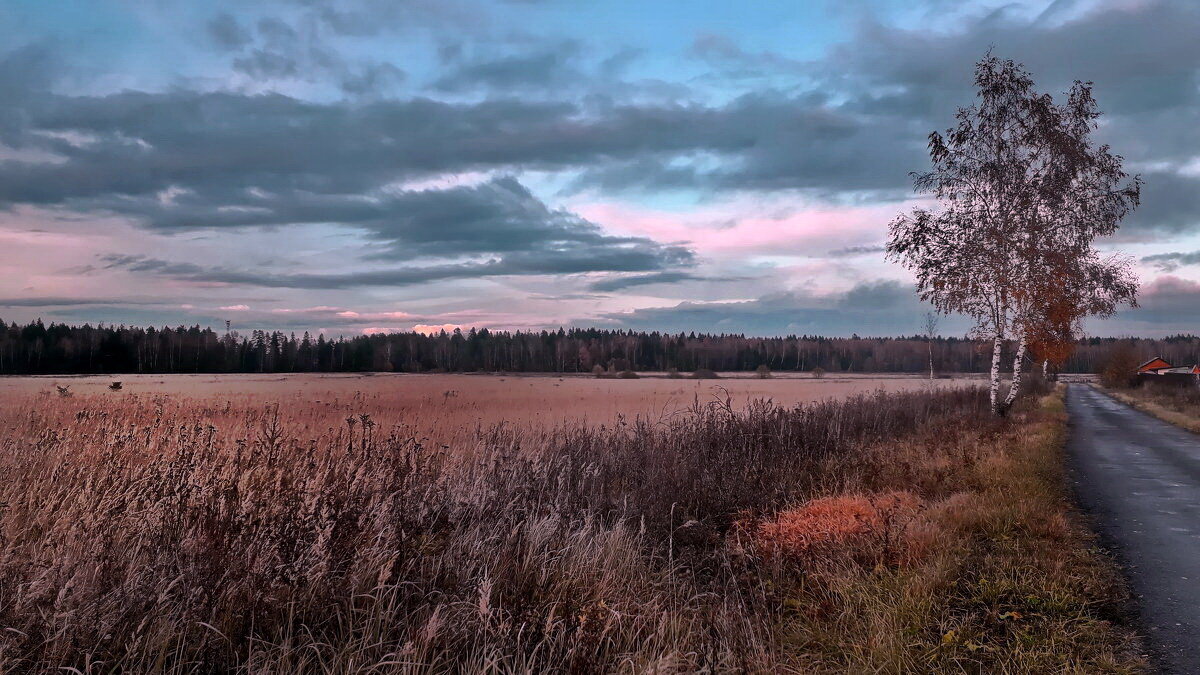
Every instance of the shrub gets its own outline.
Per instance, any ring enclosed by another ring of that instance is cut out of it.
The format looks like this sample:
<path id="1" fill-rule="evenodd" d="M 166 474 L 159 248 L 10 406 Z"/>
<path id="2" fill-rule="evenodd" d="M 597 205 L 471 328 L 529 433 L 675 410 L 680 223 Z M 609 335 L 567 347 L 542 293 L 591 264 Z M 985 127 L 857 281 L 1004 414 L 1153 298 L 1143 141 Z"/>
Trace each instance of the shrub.
<path id="1" fill-rule="evenodd" d="M 1102 385 L 1111 388 L 1128 388 L 1136 385 L 1138 376 L 1136 372 L 1140 362 L 1132 346 L 1125 341 L 1115 346 L 1110 352 L 1100 373 Z"/>
<path id="2" fill-rule="evenodd" d="M 814 379 L 820 379 L 824 377 L 826 371 L 822 367 L 817 366 L 810 371 L 811 375 Z"/>
<path id="3" fill-rule="evenodd" d="M 699 368 L 694 371 L 692 375 L 693 379 L 719 379 L 720 376 L 713 370 L 706 368 Z"/>
<path id="4" fill-rule="evenodd" d="M 603 366 L 597 364 L 593 366 L 592 373 L 594 377 L 599 378 L 603 378 L 606 376 L 606 372 Z"/>
<path id="5" fill-rule="evenodd" d="M 682 377 L 677 368 L 673 367 L 667 368 L 667 377 L 670 379 L 678 379 Z"/>
<path id="6" fill-rule="evenodd" d="M 625 370 L 620 372 L 617 376 L 618 379 L 638 379 L 639 375 L 635 371 L 629 370 Z"/>
<path id="7" fill-rule="evenodd" d="M 765 364 L 761 364 L 756 368 L 755 372 L 756 376 L 760 379 L 767 379 L 771 377 L 771 372 L 769 367 Z"/>

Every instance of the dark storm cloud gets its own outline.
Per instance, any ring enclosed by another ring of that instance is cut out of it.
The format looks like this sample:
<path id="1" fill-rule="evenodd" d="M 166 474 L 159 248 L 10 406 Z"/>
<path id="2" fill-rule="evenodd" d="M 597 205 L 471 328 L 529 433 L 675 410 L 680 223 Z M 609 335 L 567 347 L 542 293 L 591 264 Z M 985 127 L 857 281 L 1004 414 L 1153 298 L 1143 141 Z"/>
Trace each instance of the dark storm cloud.
<path id="1" fill-rule="evenodd" d="M 829 251 L 826 255 L 830 257 L 849 257 L 882 253 L 886 251 L 886 247 L 879 245 L 861 245 L 842 248 Z"/>
<path id="2" fill-rule="evenodd" d="M 692 253 L 684 247 L 662 245 L 643 237 L 607 236 L 599 226 L 570 212 L 548 207 L 513 177 L 498 177 L 476 185 L 387 193 L 369 198 L 356 195 L 328 195 L 292 192 L 281 194 L 239 192 L 223 196 L 223 201 L 234 206 L 212 213 L 208 195 L 179 194 L 168 200 L 151 197 L 110 200 L 94 199 L 85 202 L 91 208 L 136 214 L 153 227 L 163 230 L 332 223 L 356 227 L 379 245 L 369 257 L 383 261 L 493 254 L 542 256 L 549 261 L 561 257 L 590 256 L 599 261 L 623 255 L 636 259 L 635 270 L 692 263 Z"/>
<path id="3" fill-rule="evenodd" d="M 402 192 L 373 200 L 353 199 L 337 196 L 258 195 L 243 202 L 239 209 L 218 214 L 216 220 L 203 220 L 204 207 L 196 207 L 195 221 L 188 203 L 164 205 L 161 200 L 146 199 L 140 211 L 160 228 L 177 229 L 202 225 L 211 227 L 331 222 L 355 225 L 378 245 L 367 260 L 411 263 L 403 268 L 336 274 L 277 273 L 202 267 L 191 262 L 175 262 L 139 255 L 112 254 L 102 257 L 107 267 L 189 281 L 300 288 L 345 288 L 358 286 L 409 285 L 444 279 L 515 275 L 666 271 L 695 264 L 694 254 L 684 246 L 660 244 L 644 237 L 607 236 L 600 227 L 568 211 L 549 208 L 513 178 L 502 177 L 478 185 Z"/>
<path id="4" fill-rule="evenodd" d="M 599 67 L 599 73 L 603 76 L 609 78 L 614 78 L 618 77 L 635 62 L 646 55 L 646 50 L 637 48 L 623 48 L 602 60 Z"/>
<path id="5" fill-rule="evenodd" d="M 357 69 L 349 71 L 343 74 L 340 84 L 341 90 L 350 95 L 363 96 L 380 92 L 398 84 L 407 79 L 407 73 L 395 65 L 388 63 L 375 63 L 364 65 Z"/>
<path id="6" fill-rule="evenodd" d="M 332 80 L 345 93 L 353 96 L 366 97 L 388 91 L 405 79 L 406 73 L 396 65 L 387 62 L 353 61 L 344 58 L 323 36 L 312 21 L 293 17 L 289 19 L 304 25 L 299 27 L 282 18 L 272 16 L 260 19 L 251 30 L 243 26 L 230 14 L 219 14 L 206 25 L 210 36 L 219 49 L 231 53 L 230 68 L 261 84 L 279 81 L 307 81 L 312 82 Z"/>
<path id="7" fill-rule="evenodd" d="M 569 212 L 548 208 L 515 179 L 506 177 L 471 186 L 463 186 L 440 190 L 408 191 L 382 201 L 388 213 L 370 223 L 372 236 L 387 243 L 387 249 L 376 254 L 378 258 L 402 259 L 408 257 L 487 253 L 531 253 L 550 257 L 575 251 L 592 253 L 599 257 L 613 250 L 662 254 L 676 262 L 690 262 L 690 254 L 678 247 L 663 247 L 643 237 L 618 237 L 607 235 L 597 226 Z"/>
<path id="8" fill-rule="evenodd" d="M 1183 266 L 1195 265 L 1200 264 L 1200 251 L 1193 251 L 1191 252 L 1173 252 L 1146 256 L 1140 259 L 1142 262 L 1154 266 L 1163 271 L 1170 272 L 1175 270 Z"/>
<path id="9" fill-rule="evenodd" d="M 233 69 L 256 79 L 278 79 L 295 77 L 300 71 L 300 64 L 296 59 L 280 53 L 259 49 L 251 50 L 247 55 L 233 59 Z"/>
<path id="10" fill-rule="evenodd" d="M 124 268 L 132 271 L 150 273 L 182 281 L 279 288 L 318 289 L 341 289 L 371 286 L 399 287 L 451 279 L 466 279 L 518 275 L 553 275 L 611 271 L 636 272 L 690 262 L 690 254 L 682 250 L 664 253 L 656 250 L 621 249 L 599 250 L 577 248 L 573 250 L 560 251 L 549 257 L 526 253 L 511 254 L 483 262 L 474 262 L 426 265 L 370 271 L 325 274 L 309 273 L 279 273 L 215 268 L 207 269 L 188 263 L 180 263 L 138 256 L 106 256 L 104 260 L 110 268 Z"/>
<path id="11" fill-rule="evenodd" d="M 314 19 L 337 35 L 358 38 L 390 33 L 401 33 L 423 30 L 443 31 L 461 36 L 485 31 L 491 22 L 488 13 L 475 4 L 456 0 L 291 0 L 291 4 L 305 9 L 308 17 Z"/>
<path id="12" fill-rule="evenodd" d="M 1128 226 L 1136 232 L 1144 231 L 1150 235 L 1175 234 L 1194 231 L 1200 227 L 1200 180 L 1194 177 L 1167 172 L 1156 171 L 1143 174 L 1144 184 L 1142 189 L 1141 204 L 1126 220 Z M 1200 146 L 1196 146 L 1196 151 L 1200 152 Z"/>
<path id="13" fill-rule="evenodd" d="M 921 332 L 921 318 L 930 308 L 918 300 L 911 286 L 890 281 L 865 282 L 838 296 L 816 296 L 799 291 L 770 294 L 744 302 L 684 302 L 671 307 L 641 309 L 630 312 L 606 314 L 599 318 L 611 326 L 642 330 L 727 332 L 766 336 L 796 334 L 883 336 L 912 335 Z M 1200 319 L 1200 283 L 1167 276 L 1145 285 L 1139 298 L 1140 307 L 1121 311 L 1114 319 L 1088 321 L 1088 333 L 1099 336 L 1133 334 L 1162 335 L 1195 331 L 1195 325 Z M 940 332 L 944 335 L 965 334 L 970 324 L 965 318 L 941 317 Z M 575 322 L 581 325 L 593 323 L 592 319 Z"/>
<path id="14" fill-rule="evenodd" d="M 719 35 L 703 36 L 693 46 L 693 53 L 733 81 L 791 74 L 797 83 L 813 80 L 840 102 L 824 107 L 869 128 L 853 136 L 867 143 L 846 143 L 847 152 L 876 158 L 887 173 L 876 181 L 854 180 L 861 167 L 850 161 L 850 176 L 829 175 L 834 190 L 889 183 L 897 190 L 878 193 L 880 197 L 896 196 L 907 187 L 906 172 L 926 167 L 926 157 L 905 142 L 951 124 L 953 110 L 974 100 L 970 67 L 990 44 L 995 54 L 1020 60 L 1031 70 L 1041 90 L 1060 93 L 1075 79 L 1091 80 L 1106 121 L 1098 136 L 1135 165 L 1170 160 L 1182 162 L 1194 157 L 1200 142 L 1197 108 L 1200 104 L 1200 4 L 1178 0 L 1153 1 L 1115 6 L 1108 4 L 1068 19 L 1065 4 L 1057 3 L 1032 20 L 1005 9 L 971 19 L 950 30 L 904 29 L 864 20 L 855 37 L 818 60 L 804 63 L 768 52 L 755 53 Z M 1200 219 L 1195 218 L 1198 181 L 1164 172 L 1148 177 L 1143 209 L 1129 220 L 1130 228 L 1172 232 L 1197 229 Z M 771 176 L 804 188 L 806 183 L 793 158 L 813 151 L 804 144 L 780 135 L 743 173 L 727 185 L 771 187 Z M 657 175 L 666 186 L 689 180 L 673 165 Z M 656 181 L 645 167 L 629 167 L 630 180 Z M 598 175 L 605 185 L 616 186 L 622 177 L 605 167 Z M 891 136 L 872 127 L 897 125 L 900 133 Z M 819 163 L 807 157 L 808 169 L 816 169 Z"/>
<path id="15" fill-rule="evenodd" d="M 221 13 L 208 22 L 207 29 L 209 35 L 216 44 L 223 49 L 236 50 L 250 43 L 252 37 L 247 29 L 242 26 L 235 17 L 227 13 Z"/>
<path id="16" fill-rule="evenodd" d="M 150 195 L 173 186 L 203 194 L 227 195 L 238 189 L 299 190 L 322 194 L 361 194 L 392 181 L 439 173 L 524 163 L 561 165 L 585 158 L 600 146 L 599 129 L 571 139 L 553 131 L 577 112 L 567 105 L 500 101 L 460 106 L 424 99 L 361 105 L 308 103 L 277 94 L 253 95 L 175 91 L 159 94 L 128 92 L 101 97 L 39 97 L 20 113 L 25 125 L 5 132 L 3 140 L 13 147 L 33 147 L 63 154 L 67 161 L 60 164 L 0 164 L 0 199 L 7 203 L 64 204 L 72 199 L 97 197 L 120 198 Z M 226 205 L 217 200 L 209 205 L 215 209 Z M 83 136 L 83 143 L 64 136 Z"/>
<path id="17" fill-rule="evenodd" d="M 746 50 L 726 36 L 715 34 L 707 34 L 697 37 L 692 44 L 688 54 L 704 61 L 714 69 L 714 74 L 707 79 L 719 78 L 742 82 L 765 81 L 781 77 L 802 77 L 808 75 L 811 70 L 810 64 L 767 51 L 754 53 Z"/>
<path id="18" fill-rule="evenodd" d="M 541 90 L 550 87 L 566 85 L 583 78 L 583 74 L 575 67 L 574 62 L 580 54 L 581 46 L 577 41 L 565 41 L 537 49 L 531 52 L 505 55 L 494 58 L 452 64 L 448 73 L 437 79 L 433 86 L 438 90 L 456 92 L 480 88 L 511 92 L 529 88 Z"/>
<path id="19" fill-rule="evenodd" d="M 855 39 L 836 49 L 816 66 L 826 86 L 851 93 L 844 107 L 875 118 L 892 117 L 914 121 L 928 130 L 950 126 L 952 109 L 974 101 L 967 65 L 978 59 L 984 45 L 990 45 L 994 54 L 1024 62 L 1042 90 L 1058 94 L 1076 79 L 1095 82 L 1094 92 L 1106 117 L 1097 137 L 1125 157 L 1131 174 L 1138 165 L 1191 160 L 1200 146 L 1200 127 L 1197 110 L 1200 104 L 1200 4 L 1180 1 L 1156 0 L 1125 5 L 1106 4 L 1073 18 L 1063 19 L 1063 5 L 1030 21 L 1003 11 L 977 19 L 954 31 L 905 30 L 865 21 Z M 1200 181 L 1168 171 L 1148 172 L 1141 206 L 1127 221 L 1128 230 L 1175 234 L 1198 229 Z M 924 160 L 908 168 L 923 168 Z"/>
<path id="20" fill-rule="evenodd" d="M 720 107 L 685 106 L 621 110 L 619 131 L 639 135 L 650 129 L 661 128 L 666 138 L 676 137 L 679 141 L 654 152 L 647 150 L 628 159 L 618 157 L 587 169 L 579 183 L 609 189 L 635 188 L 653 190 L 668 188 L 698 188 L 718 190 L 786 190 L 805 189 L 833 197 L 842 192 L 875 191 L 896 199 L 908 192 L 906 168 L 922 166 L 926 131 L 904 119 L 875 119 L 826 104 L 821 96 L 763 92 L 744 95 Z M 723 158 L 714 167 L 686 161 L 708 155 Z"/>
<path id="21" fill-rule="evenodd" d="M 276 45 L 283 45 L 290 46 L 295 41 L 299 39 L 299 35 L 298 31 L 286 22 L 276 17 L 267 17 L 260 20 L 257 24 L 257 30 L 260 36 L 269 43 Z"/>
<path id="22" fill-rule="evenodd" d="M 30 130 L 26 107 L 45 97 L 45 92 L 55 84 L 59 76 L 59 54 L 46 43 L 34 43 L 19 48 L 0 56 L 0 88 L 4 97 L 0 106 L 0 141 L 19 148 L 23 138 Z"/>
<path id="23" fill-rule="evenodd" d="M 851 334 L 885 336 L 918 333 L 921 314 L 929 309 L 918 301 L 910 286 L 893 282 L 881 281 L 861 284 L 843 294 L 832 296 L 817 296 L 798 291 L 770 294 L 753 300 L 738 302 L 684 302 L 672 307 L 653 308 L 603 315 L 603 319 L 615 326 L 643 330 L 725 332 L 759 335 L 817 334 L 834 336 Z M 943 320 L 943 333 L 950 334 L 966 327 L 960 320 Z"/>
<path id="24" fill-rule="evenodd" d="M 467 105 L 416 98 L 368 104 L 309 103 L 279 95 L 252 96 L 230 93 L 123 93 L 97 97 L 40 97 L 21 109 L 24 126 L 4 138 L 62 153 L 70 160 L 62 165 L 0 170 L 0 197 L 8 202 L 61 203 L 78 196 L 151 194 L 172 185 L 220 198 L 220 188 L 257 187 L 272 193 L 296 189 L 322 193 L 364 194 L 386 182 L 444 172 L 525 168 L 581 171 L 579 184 L 618 189 L 812 190 L 829 196 L 866 190 L 886 199 L 909 193 L 908 171 L 925 167 L 924 137 L 931 129 L 949 124 L 954 107 L 971 101 L 970 67 L 986 44 L 1026 62 L 1046 89 L 1060 88 L 1075 76 L 1095 79 L 1102 108 L 1108 111 L 1116 149 L 1135 161 L 1157 161 L 1163 153 L 1189 154 L 1189 143 L 1166 142 L 1180 134 L 1200 136 L 1195 116 L 1200 48 L 1198 11 L 1179 3 L 1151 2 L 1131 9 L 1095 12 L 1064 23 L 1031 23 L 1004 18 L 980 19 L 955 32 L 929 33 L 866 24 L 854 41 L 805 66 L 825 94 L 788 94 L 767 90 L 748 93 L 722 105 L 589 103 L 493 99 Z M 485 86 L 502 92 L 535 85 L 552 90 L 579 46 L 566 41 L 543 52 L 515 52 L 485 61 L 455 61 L 440 84 L 448 89 Z M 279 45 L 295 39 L 295 30 L 268 20 L 258 27 L 261 44 L 238 55 L 241 69 L 265 78 L 295 74 L 301 59 Z M 1137 225 L 1165 228 L 1186 209 L 1174 206 L 1186 193 L 1175 189 L 1150 203 Z M 77 147 L 60 138 L 36 136 L 37 131 L 90 133 L 97 140 Z M 704 52 L 744 57 L 736 46 L 710 37 Z M 348 85 L 367 91 L 383 66 Z M 1134 123 L 1152 115 L 1153 126 Z"/>
<path id="25" fill-rule="evenodd" d="M 178 278 L 190 278 L 204 274 L 206 269 L 193 263 L 186 263 L 170 262 L 137 254 L 103 254 L 101 259 L 106 269 L 123 269 L 134 272 L 144 272 Z"/>
<path id="26" fill-rule="evenodd" d="M 815 68 L 830 86 L 860 92 L 854 105 L 864 110 L 949 122 L 946 112 L 973 99 L 970 76 L 963 64 L 973 64 L 989 44 L 996 55 L 1021 60 L 1034 74 L 1041 89 L 1059 92 L 1076 79 L 1095 81 L 1102 110 L 1117 115 L 1189 106 L 1200 100 L 1195 75 L 1200 64 L 1200 43 L 1194 38 L 1200 29 L 1200 12 L 1194 3 L 1168 0 L 1151 1 L 1123 6 L 1106 5 L 1068 21 L 1027 20 L 1003 12 L 974 19 L 957 30 L 900 29 L 865 20 L 855 39 L 838 47 Z"/>
<path id="27" fill-rule="evenodd" d="M 598 292 L 611 292 L 637 286 L 664 283 L 674 283 L 684 281 L 697 281 L 707 279 L 689 272 L 679 271 L 669 271 L 640 275 L 616 277 L 595 282 L 588 286 L 590 290 Z"/>
<path id="28" fill-rule="evenodd" d="M 82 298 L 43 296 L 33 296 L 21 298 L 0 298 L 0 307 L 56 307 L 79 306 L 108 305 L 150 305 L 165 304 L 160 301 L 145 301 L 131 300 L 127 298 Z"/>
<path id="29" fill-rule="evenodd" d="M 270 192 L 300 190 L 325 194 L 363 194 L 392 181 L 452 171 L 487 170 L 516 166 L 549 169 L 602 165 L 649 157 L 654 164 L 701 151 L 738 157 L 715 170 L 689 172 L 688 182 L 727 187 L 853 189 L 894 185 L 892 164 L 911 164 L 919 154 L 920 136 L 874 125 L 834 111 L 800 106 L 794 100 L 775 96 L 746 96 L 718 109 L 698 105 L 585 109 L 573 104 L 493 100 L 475 104 L 453 104 L 423 99 L 357 105 L 308 103 L 284 96 L 174 91 L 158 94 L 127 92 L 100 97 L 41 96 L 23 111 L 24 126 L 4 135 L 9 145 L 36 146 L 67 158 L 62 164 L 0 164 L 0 201 L 70 205 L 72 200 L 103 197 L 118 213 L 121 199 L 154 194 L 172 186 L 214 198 L 212 209 L 230 206 L 219 199 L 236 189 L 257 188 Z"/>
<path id="30" fill-rule="evenodd" d="M 972 101 L 970 67 L 987 44 L 1028 64 L 1044 89 L 1062 88 L 1074 77 L 1095 79 L 1101 108 L 1112 113 L 1102 134 L 1133 162 L 1184 161 L 1200 146 L 1197 81 L 1200 58 L 1200 11 L 1183 2 L 1149 2 L 1058 21 L 1021 21 L 1001 12 L 944 32 L 903 30 L 866 22 L 854 39 L 819 60 L 803 64 L 744 49 L 714 36 L 696 45 L 703 56 L 788 70 L 820 84 L 821 93 L 788 93 L 763 88 L 717 105 L 697 103 L 623 103 L 611 97 L 554 100 L 554 83 L 579 46 L 568 42 L 540 54 L 511 51 L 480 62 L 453 55 L 443 87 L 485 86 L 498 91 L 541 85 L 548 96 L 535 101 L 499 97 L 467 104 L 423 99 L 312 103 L 279 94 L 203 93 L 177 89 L 157 93 L 125 92 L 96 96 L 51 95 L 42 90 L 28 52 L 14 53 L 0 67 L 7 102 L 0 113 L 0 141 L 13 148 L 44 151 L 64 159 L 59 163 L 0 162 L 0 205 L 31 204 L 127 215 L 160 230 L 323 222 L 364 228 L 386 242 L 388 220 L 419 246 L 402 209 L 433 209 L 436 196 L 388 195 L 387 185 L 446 173 L 540 170 L 577 172 L 575 186 L 607 189 L 808 190 L 833 199 L 864 193 L 881 200 L 910 194 L 907 172 L 926 166 L 924 137 L 933 128 L 950 124 L 953 107 Z M 394 65 L 378 64 L 350 68 L 318 40 L 278 18 L 258 22 L 252 44 L 220 18 L 208 28 L 234 50 L 231 57 L 245 74 L 267 80 L 304 74 L 312 63 L 339 75 L 343 90 L 366 94 L 404 76 Z M 1148 175 L 1143 207 L 1129 221 L 1134 228 L 1179 232 L 1196 229 L 1197 181 L 1165 170 Z M 434 3 L 369 3 L 344 12 L 326 3 L 299 3 L 345 33 L 366 29 L 387 11 L 445 16 L 457 10 Z"/>
<path id="31" fill-rule="evenodd" d="M 613 190 L 630 189 L 653 190 L 687 188 L 764 191 L 806 189 L 830 196 L 849 191 L 876 191 L 895 199 L 907 193 L 906 167 L 919 167 L 923 159 L 925 132 L 904 119 L 876 120 L 825 105 L 818 96 L 790 96 L 766 92 L 745 95 L 721 107 L 685 106 L 617 109 L 608 123 L 613 140 L 647 138 L 641 152 L 629 155 L 611 153 L 586 168 L 576 185 Z M 722 157 L 714 168 L 686 161 L 708 155 Z"/>

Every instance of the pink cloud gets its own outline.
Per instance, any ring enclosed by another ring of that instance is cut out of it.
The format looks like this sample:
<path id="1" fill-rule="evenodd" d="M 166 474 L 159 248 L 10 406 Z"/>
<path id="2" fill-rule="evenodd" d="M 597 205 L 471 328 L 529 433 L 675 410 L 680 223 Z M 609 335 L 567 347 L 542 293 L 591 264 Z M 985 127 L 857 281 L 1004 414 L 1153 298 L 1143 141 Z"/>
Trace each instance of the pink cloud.
<path id="1" fill-rule="evenodd" d="M 315 306 L 306 308 L 276 308 L 268 311 L 272 314 L 289 314 L 318 317 L 336 317 L 342 319 L 349 319 L 369 321 L 382 320 L 403 320 L 415 318 L 411 313 L 400 311 L 388 311 L 376 312 L 349 310 L 334 306 Z"/>
<path id="2" fill-rule="evenodd" d="M 576 204 L 571 207 L 581 215 L 614 231 L 626 234 L 645 236 L 664 242 L 687 241 L 702 255 L 733 255 L 749 253 L 820 256 L 833 249 L 878 243 L 884 239 L 887 223 L 898 211 L 896 205 L 843 207 L 813 206 L 807 207 L 743 199 L 682 213 L 608 202 Z"/>
<path id="3" fill-rule="evenodd" d="M 1142 297 L 1173 294 L 1200 294 L 1200 282 L 1169 274 L 1164 274 L 1143 285 L 1141 289 Z"/>
<path id="4" fill-rule="evenodd" d="M 447 324 L 436 325 L 418 324 L 414 325 L 412 329 L 415 332 L 427 335 L 435 335 L 443 331 L 448 333 L 463 327 L 459 325 L 447 323 Z"/>
<path id="5" fill-rule="evenodd" d="M 271 309 L 270 312 L 276 314 L 287 314 L 291 313 L 306 314 L 324 314 L 342 312 L 341 308 L 330 306 L 316 306 L 305 308 L 279 308 Z"/>
<path id="6" fill-rule="evenodd" d="M 235 305 L 221 306 L 217 308 L 225 311 L 247 311 L 251 308 L 247 305 L 243 304 L 236 304 Z"/>

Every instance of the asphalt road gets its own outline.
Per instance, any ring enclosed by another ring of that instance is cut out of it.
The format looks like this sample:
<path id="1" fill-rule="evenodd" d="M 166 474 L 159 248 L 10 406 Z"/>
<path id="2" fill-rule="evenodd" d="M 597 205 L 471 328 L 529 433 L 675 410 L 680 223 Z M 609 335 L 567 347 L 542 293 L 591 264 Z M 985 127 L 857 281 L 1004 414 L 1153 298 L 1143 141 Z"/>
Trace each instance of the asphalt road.
<path id="1" fill-rule="evenodd" d="M 1102 536 L 1123 558 L 1150 647 L 1166 673 L 1200 673 L 1200 437 L 1129 407 L 1083 384 L 1070 385 L 1066 399 L 1070 420 L 1069 448 L 1076 491 L 1081 505 L 1093 515 Z"/>

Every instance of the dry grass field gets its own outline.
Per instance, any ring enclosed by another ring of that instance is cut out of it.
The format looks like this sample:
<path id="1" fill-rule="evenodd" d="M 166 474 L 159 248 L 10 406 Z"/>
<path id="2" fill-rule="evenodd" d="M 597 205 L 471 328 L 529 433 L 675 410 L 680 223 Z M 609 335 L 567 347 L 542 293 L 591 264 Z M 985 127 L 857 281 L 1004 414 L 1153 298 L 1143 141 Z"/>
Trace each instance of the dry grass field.
<path id="1" fill-rule="evenodd" d="M 0 404 L 18 408 L 57 394 L 56 386 L 66 386 L 72 396 L 119 403 L 131 396 L 158 396 L 210 406 L 215 402 L 252 410 L 278 403 L 283 413 L 303 407 L 305 429 L 340 424 L 347 414 L 370 414 L 383 425 L 402 424 L 442 439 L 447 434 L 474 434 L 478 428 L 502 423 L 518 427 L 543 428 L 560 424 L 608 424 L 640 418 L 659 421 L 699 404 L 727 401 L 738 409 L 757 399 L 787 406 L 866 393 L 924 390 L 932 385 L 927 378 L 904 375 L 830 375 L 817 380 L 806 374 L 775 374 L 769 379 L 758 379 L 751 373 L 722 373 L 720 379 L 670 379 L 660 373 L 648 373 L 637 379 L 598 379 L 585 375 L 365 374 L 336 374 L 258 375 L 126 375 L 106 377 L 0 377 Z M 932 386 L 941 389 L 977 385 L 978 377 L 933 380 Z M 120 392 L 107 389 L 115 379 L 123 382 Z"/>
<path id="2" fill-rule="evenodd" d="M 1029 398 L 1006 420 L 991 418 L 983 389 L 946 381 L 931 389 L 922 379 L 624 380 L 446 375 L 294 378 L 126 377 L 120 392 L 93 378 L 5 379 L 0 402 L 0 673 L 73 668 L 81 672 L 935 672 L 1135 672 L 1142 666 L 1130 634 L 1112 624 L 1121 590 L 1111 569 L 1071 514 L 1059 474 L 1063 419 L 1059 397 Z M 742 403 L 767 391 L 775 402 Z"/>

